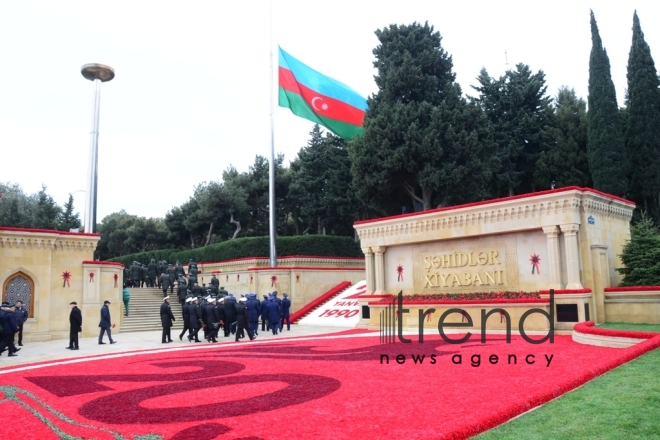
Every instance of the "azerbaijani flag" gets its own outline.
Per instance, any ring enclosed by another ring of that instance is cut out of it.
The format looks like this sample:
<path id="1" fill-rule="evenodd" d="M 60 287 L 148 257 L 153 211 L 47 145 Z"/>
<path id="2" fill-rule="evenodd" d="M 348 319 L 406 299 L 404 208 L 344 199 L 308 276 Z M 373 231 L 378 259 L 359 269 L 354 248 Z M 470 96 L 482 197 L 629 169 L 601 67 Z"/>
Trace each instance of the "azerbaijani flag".
<path id="1" fill-rule="evenodd" d="M 322 125 L 340 137 L 346 139 L 351 139 L 363 133 L 363 123 L 367 106 L 367 100 L 349 87 L 312 69 L 279 48 L 279 106 L 288 108 L 296 115 Z"/>

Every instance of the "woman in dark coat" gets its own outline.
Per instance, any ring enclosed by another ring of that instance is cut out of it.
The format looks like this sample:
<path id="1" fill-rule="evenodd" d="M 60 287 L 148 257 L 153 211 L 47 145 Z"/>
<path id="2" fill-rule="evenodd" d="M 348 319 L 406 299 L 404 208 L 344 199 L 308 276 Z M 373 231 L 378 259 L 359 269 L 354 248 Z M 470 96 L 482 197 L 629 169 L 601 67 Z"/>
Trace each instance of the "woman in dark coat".
<path id="1" fill-rule="evenodd" d="M 169 296 L 165 297 L 160 309 L 161 320 L 163 329 L 162 334 L 162 343 L 168 343 L 173 342 L 171 336 L 171 328 L 175 320 L 174 316 L 170 307 Z"/>

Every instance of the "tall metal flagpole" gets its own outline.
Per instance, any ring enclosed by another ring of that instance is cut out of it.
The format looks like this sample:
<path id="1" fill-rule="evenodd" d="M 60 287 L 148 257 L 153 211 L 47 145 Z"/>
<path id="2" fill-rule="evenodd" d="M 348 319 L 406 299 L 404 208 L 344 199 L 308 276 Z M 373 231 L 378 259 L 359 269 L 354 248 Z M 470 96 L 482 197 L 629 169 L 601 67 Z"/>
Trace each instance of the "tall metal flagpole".
<path id="1" fill-rule="evenodd" d="M 275 157 L 274 134 L 275 91 L 274 79 L 275 73 L 273 42 L 273 0 L 270 3 L 270 152 L 269 175 L 269 224 L 270 246 L 270 267 L 275 268 L 277 265 L 276 242 L 276 215 L 275 192 Z"/>
<path id="2" fill-rule="evenodd" d="M 81 74 L 87 79 L 94 82 L 95 86 L 94 101 L 92 116 L 92 128 L 90 134 L 90 144 L 89 165 L 87 177 L 87 184 L 85 214 L 84 218 L 85 223 L 84 228 L 85 232 L 90 233 L 96 232 L 97 196 L 98 170 L 98 144 L 101 82 L 111 81 L 115 77 L 114 69 L 108 66 L 97 64 L 87 64 L 81 67 Z"/>

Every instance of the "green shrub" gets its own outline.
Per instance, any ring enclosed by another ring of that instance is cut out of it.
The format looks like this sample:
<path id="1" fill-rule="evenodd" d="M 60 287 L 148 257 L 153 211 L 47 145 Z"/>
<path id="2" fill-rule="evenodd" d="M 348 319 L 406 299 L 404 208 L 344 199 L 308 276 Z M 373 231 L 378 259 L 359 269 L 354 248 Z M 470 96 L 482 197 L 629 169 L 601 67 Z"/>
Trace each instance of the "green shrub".
<path id="1" fill-rule="evenodd" d="M 185 251 L 166 250 L 138 253 L 115 258 L 108 261 L 120 262 L 128 266 L 134 261 L 149 263 L 151 258 L 158 260 L 167 260 L 170 264 L 177 260 L 185 264 L 191 259 L 200 262 L 210 262 L 252 257 L 268 257 L 270 252 L 269 236 L 263 237 L 250 237 L 240 238 Z M 297 255 L 332 256 L 343 257 L 364 257 L 359 245 L 350 237 L 314 235 L 306 235 L 302 236 L 293 236 L 279 237 L 277 241 L 277 257 Z"/>
<path id="2" fill-rule="evenodd" d="M 620 258 L 625 267 L 615 269 L 624 277 L 620 286 L 641 286 L 660 285 L 660 233 L 651 220 L 644 218 L 640 221 L 631 227 L 631 240 L 624 245 Z"/>

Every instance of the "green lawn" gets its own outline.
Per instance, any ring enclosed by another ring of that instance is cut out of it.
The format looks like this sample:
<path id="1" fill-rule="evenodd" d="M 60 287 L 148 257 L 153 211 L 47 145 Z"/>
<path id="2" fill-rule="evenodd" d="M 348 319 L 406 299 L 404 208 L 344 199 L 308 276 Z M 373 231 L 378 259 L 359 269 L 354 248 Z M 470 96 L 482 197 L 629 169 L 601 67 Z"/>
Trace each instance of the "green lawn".
<path id="1" fill-rule="evenodd" d="M 491 439 L 622 439 L 660 439 L 660 349 L 656 349 L 589 382 L 580 388 L 548 403 L 537 409 L 520 417 L 475 437 L 480 440 Z M 649 328 L 640 328 L 640 330 L 652 330 Z"/>
<path id="2" fill-rule="evenodd" d="M 607 323 L 599 324 L 596 327 L 619 330 L 632 330 L 639 331 L 660 332 L 660 324 L 639 324 L 616 322 Z"/>

